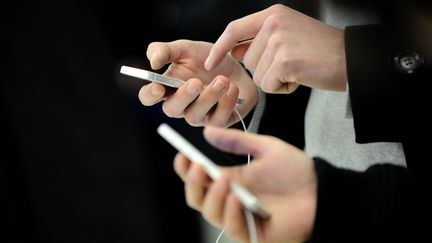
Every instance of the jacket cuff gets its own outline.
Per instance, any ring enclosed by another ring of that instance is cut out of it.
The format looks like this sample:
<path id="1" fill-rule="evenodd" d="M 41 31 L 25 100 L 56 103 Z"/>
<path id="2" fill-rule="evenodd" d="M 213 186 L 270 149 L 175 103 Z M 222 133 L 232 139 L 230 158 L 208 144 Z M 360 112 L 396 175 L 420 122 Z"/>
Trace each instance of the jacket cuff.
<path id="1" fill-rule="evenodd" d="M 389 124 L 389 118 L 397 118 L 398 111 L 394 107 L 402 108 L 396 104 L 402 95 L 401 84 L 391 77 L 394 70 L 394 64 L 391 45 L 386 42 L 386 38 L 385 29 L 377 25 L 365 25 L 363 26 L 350 26 L 345 29 L 345 45 L 349 93 L 351 102 L 356 134 L 356 142 L 362 143 L 375 142 L 374 140 L 387 141 L 399 141 L 399 133 L 394 132 L 396 128 Z"/>
<path id="2" fill-rule="evenodd" d="M 361 223 L 365 222 L 366 210 L 363 206 L 367 204 L 361 201 L 366 197 L 363 189 L 364 181 L 360 173 L 334 167 L 324 160 L 319 158 L 314 158 L 314 162 L 316 171 L 318 184 L 317 207 L 314 226 L 311 237 L 309 242 L 313 243 L 322 242 L 355 242 L 361 239 L 362 232 L 364 228 Z"/>

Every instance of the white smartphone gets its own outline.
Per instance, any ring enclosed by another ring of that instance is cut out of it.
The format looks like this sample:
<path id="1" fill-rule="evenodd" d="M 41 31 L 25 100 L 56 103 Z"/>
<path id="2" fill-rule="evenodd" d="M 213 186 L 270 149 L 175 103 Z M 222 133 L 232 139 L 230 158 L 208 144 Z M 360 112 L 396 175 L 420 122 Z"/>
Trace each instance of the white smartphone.
<path id="1" fill-rule="evenodd" d="M 208 175 L 214 180 L 218 178 L 220 174 L 219 167 L 212 161 L 206 156 L 202 153 L 182 136 L 167 124 L 163 123 L 158 127 L 157 131 L 161 136 L 180 152 L 190 159 L 193 162 L 202 164 Z M 245 188 L 233 181 L 230 185 L 232 191 L 237 195 L 243 206 L 259 216 L 265 218 L 270 217 L 268 211 L 264 209 L 256 197 Z"/>
<path id="2" fill-rule="evenodd" d="M 145 80 L 152 82 L 156 82 L 173 88 L 177 88 L 184 84 L 184 81 L 176 79 L 166 76 L 153 72 L 137 68 L 126 66 L 122 66 L 120 70 L 120 73 L 137 78 Z"/>
<path id="3" fill-rule="evenodd" d="M 172 88 L 177 88 L 184 84 L 185 82 L 181 80 L 173 78 L 153 72 L 133 67 L 123 65 L 122 67 L 121 65 L 120 73 L 137 78 L 152 82 L 156 82 Z M 240 97 L 237 101 L 238 105 L 243 103 L 245 101 L 241 98 Z"/>

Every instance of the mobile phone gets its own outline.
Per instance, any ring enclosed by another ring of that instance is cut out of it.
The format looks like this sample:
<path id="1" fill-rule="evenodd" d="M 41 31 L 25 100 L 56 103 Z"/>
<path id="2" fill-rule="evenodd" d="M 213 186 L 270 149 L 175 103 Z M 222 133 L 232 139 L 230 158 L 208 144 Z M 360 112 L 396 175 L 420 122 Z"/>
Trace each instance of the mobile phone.
<path id="1" fill-rule="evenodd" d="M 120 73 L 137 78 L 145 80 L 152 82 L 156 82 L 173 88 L 177 88 L 184 84 L 185 82 L 181 80 L 173 78 L 153 72 L 137 68 L 126 66 L 122 66 L 120 70 Z"/>
<path id="2" fill-rule="evenodd" d="M 199 163 L 203 166 L 209 177 L 215 180 L 220 176 L 219 166 L 217 165 L 206 156 L 202 153 L 193 145 L 171 127 L 167 124 L 163 123 L 157 128 L 157 132 L 168 142 L 175 148 L 180 152 L 190 159 L 193 163 Z M 256 197 L 250 192 L 248 190 L 237 183 L 233 181 L 230 184 L 231 189 L 238 197 L 243 206 L 259 216 L 265 218 L 270 217 L 268 211 L 264 209 Z"/>
<path id="3" fill-rule="evenodd" d="M 121 65 L 120 73 L 137 78 L 152 82 L 156 82 L 172 88 L 177 88 L 186 83 L 182 80 L 177 79 L 160 74 L 150 71 L 133 67 L 123 65 L 122 67 Z M 238 98 L 237 103 L 238 105 L 243 103 L 245 101 L 241 98 Z"/>

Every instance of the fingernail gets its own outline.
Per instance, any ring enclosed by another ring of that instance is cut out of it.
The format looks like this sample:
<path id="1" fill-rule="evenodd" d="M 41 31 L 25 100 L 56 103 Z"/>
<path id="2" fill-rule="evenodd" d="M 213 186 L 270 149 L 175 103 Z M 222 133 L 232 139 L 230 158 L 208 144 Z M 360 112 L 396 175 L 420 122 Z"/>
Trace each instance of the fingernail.
<path id="1" fill-rule="evenodd" d="M 151 56 L 150 61 L 151 67 L 154 68 L 156 67 L 156 63 L 154 62 L 156 62 L 156 58 L 155 58 L 157 54 L 157 51 L 154 51 Z"/>
<path id="2" fill-rule="evenodd" d="M 225 83 L 220 80 L 221 79 L 216 79 L 213 84 L 212 86 L 212 90 L 216 92 L 220 92 L 225 89 Z"/>
<path id="3" fill-rule="evenodd" d="M 207 58 L 204 65 L 206 70 L 210 70 L 212 65 L 212 61 L 210 57 L 207 57 Z"/>
<path id="4" fill-rule="evenodd" d="M 195 85 L 194 86 L 192 82 L 189 82 L 187 85 L 187 92 L 191 94 L 195 94 L 198 90 L 198 89 Z"/>

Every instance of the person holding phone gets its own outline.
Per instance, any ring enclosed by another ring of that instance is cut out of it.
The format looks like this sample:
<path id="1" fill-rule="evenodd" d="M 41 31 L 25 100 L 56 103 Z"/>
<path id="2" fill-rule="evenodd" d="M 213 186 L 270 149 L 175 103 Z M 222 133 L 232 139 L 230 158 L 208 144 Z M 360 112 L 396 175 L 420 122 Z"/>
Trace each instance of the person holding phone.
<path id="1" fill-rule="evenodd" d="M 155 68 L 173 62 L 167 72 L 183 70 L 185 80 L 202 73 L 204 66 L 209 72 L 197 79 L 190 79 L 187 83 L 199 86 L 219 74 L 231 81 L 231 72 L 227 72 L 227 61 L 239 56 L 247 68 L 253 71 L 253 82 L 266 92 L 292 92 L 300 85 L 329 90 L 346 90 L 348 85 L 355 130 L 355 138 L 357 143 L 401 142 L 408 167 L 385 164 L 373 165 L 363 172 L 356 172 L 335 167 L 319 157 L 312 158 L 275 138 L 244 134 L 233 131 L 206 127 L 205 134 L 209 142 L 221 149 L 240 154 L 250 153 L 256 158 L 250 168 L 242 167 L 227 169 L 224 176 L 215 183 L 210 183 L 199 166 L 191 165 L 187 159 L 180 155 L 175 158 L 175 169 L 186 184 L 186 197 L 190 206 L 202 212 L 205 218 L 216 225 L 225 227 L 232 237 L 241 241 L 247 241 L 246 229 L 238 202 L 227 189 L 227 181 L 232 178 L 242 183 L 262 200 L 265 207 L 271 205 L 270 214 L 279 216 L 258 222 L 258 234 L 261 241 L 268 242 L 311 241 L 322 242 L 393 242 L 428 241 L 428 224 L 424 222 L 431 217 L 430 199 L 426 196 L 431 184 L 428 176 L 431 171 L 428 153 L 429 141 L 418 141 L 418 134 L 430 135 L 430 118 L 424 115 L 430 108 L 427 90 L 420 88 L 431 76 L 431 29 L 423 26 L 432 26 L 430 4 L 420 1 L 413 2 L 397 1 L 387 5 L 380 25 L 357 26 L 339 30 L 281 5 L 277 5 L 232 22 L 214 45 L 201 50 L 205 58 L 189 59 L 182 50 L 190 50 L 195 42 L 182 41 L 189 48 L 174 48 L 176 43 L 155 43 L 149 47 L 148 56 Z M 152 84 L 141 89 L 140 98 L 145 106 L 164 99 L 164 112 L 175 117 L 184 117 L 194 125 L 212 125 L 212 107 L 225 92 L 213 97 L 204 93 L 189 100 L 185 89 L 165 97 L 163 87 Z M 249 46 L 237 45 L 239 40 L 255 38 Z M 251 91 L 256 87 L 240 87 L 240 92 Z M 213 104 L 200 106 L 200 102 L 212 100 Z M 227 119 L 223 124 L 217 126 L 226 126 L 230 124 Z M 217 72 L 214 68 L 222 68 L 222 72 Z M 241 114 L 246 115 L 249 110 L 243 110 Z M 167 61 L 172 56 L 180 57 Z"/>
<path id="2" fill-rule="evenodd" d="M 203 69 L 203 64 L 212 46 L 210 43 L 198 41 L 183 40 L 179 40 L 168 43 L 152 42 L 147 49 L 147 56 L 153 69 L 157 70 L 169 63 L 171 63 L 164 75 L 187 81 L 172 94 L 162 85 L 154 83 L 143 86 L 139 93 L 139 97 L 142 103 L 147 106 L 153 105 L 163 100 L 163 109 L 166 115 L 170 117 L 180 118 L 183 117 L 191 126 L 202 126 L 206 124 L 210 124 L 218 126 L 229 126 L 239 121 L 239 117 L 233 112 L 235 106 L 243 117 L 252 110 L 257 102 L 258 98 L 258 90 L 245 69 L 237 60 L 230 56 L 225 57 L 218 68 L 210 72 Z M 236 107 L 236 104 L 239 97 L 247 101 L 240 106 Z"/>

